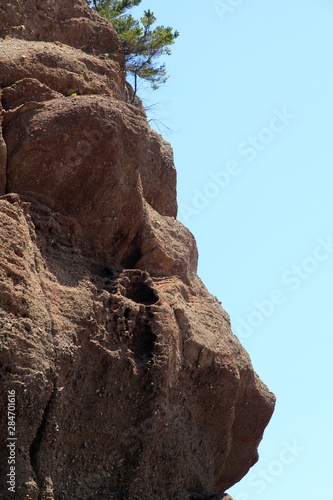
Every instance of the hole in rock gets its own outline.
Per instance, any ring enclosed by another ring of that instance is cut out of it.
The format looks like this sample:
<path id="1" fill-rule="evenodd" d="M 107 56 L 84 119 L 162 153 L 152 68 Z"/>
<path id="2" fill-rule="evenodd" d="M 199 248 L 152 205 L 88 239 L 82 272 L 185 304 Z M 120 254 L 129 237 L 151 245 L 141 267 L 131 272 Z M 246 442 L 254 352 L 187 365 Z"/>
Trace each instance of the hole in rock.
<path id="1" fill-rule="evenodd" d="M 122 264 L 124 268 L 131 269 L 135 268 L 136 265 L 142 257 L 142 255 L 139 243 L 139 238 L 137 234 L 127 249 L 122 259 Z"/>
<path id="2" fill-rule="evenodd" d="M 138 249 L 137 249 L 130 254 L 124 256 L 122 263 L 123 266 L 128 269 L 133 269 L 142 257 L 142 254 L 140 250 Z"/>
<path id="3" fill-rule="evenodd" d="M 146 305 L 151 305 L 156 303 L 159 299 L 157 295 L 154 292 L 146 283 L 137 281 L 133 281 L 129 283 L 126 289 L 126 297 L 134 301 L 134 302 Z"/>
<path id="4" fill-rule="evenodd" d="M 102 278 L 106 278 L 113 279 L 116 275 L 116 273 L 111 269 L 107 267 L 104 267 L 100 272 L 100 274 Z"/>
<path id="5" fill-rule="evenodd" d="M 148 361 L 152 358 L 153 354 L 154 347 L 156 340 L 156 335 L 153 333 L 149 324 L 146 323 L 137 327 L 133 331 L 132 342 L 130 346 L 131 350 L 134 352 L 138 359 L 144 361 Z"/>

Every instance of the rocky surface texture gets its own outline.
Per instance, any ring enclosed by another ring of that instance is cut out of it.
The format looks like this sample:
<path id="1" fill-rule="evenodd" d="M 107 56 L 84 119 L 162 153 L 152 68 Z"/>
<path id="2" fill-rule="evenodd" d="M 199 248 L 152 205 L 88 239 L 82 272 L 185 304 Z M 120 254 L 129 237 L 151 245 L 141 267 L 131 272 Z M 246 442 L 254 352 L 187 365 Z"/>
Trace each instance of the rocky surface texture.
<path id="1" fill-rule="evenodd" d="M 254 373 L 249 357 L 231 331 L 229 318 L 216 298 L 212 297 L 196 275 L 197 251 L 192 234 L 177 221 L 176 177 L 171 146 L 149 127 L 143 109 L 126 103 L 122 46 L 112 27 L 89 9 L 83 0 L 10 0 L 0 4 L 0 79 L 1 95 L 0 144 L 0 239 L 1 419 L 1 498 L 9 498 L 8 481 L 7 415 L 8 391 L 15 390 L 17 440 L 15 450 L 15 498 L 36 500 L 139 499 L 229 499 L 223 492 L 244 476 L 257 459 L 257 448 L 273 410 L 274 397 Z"/>

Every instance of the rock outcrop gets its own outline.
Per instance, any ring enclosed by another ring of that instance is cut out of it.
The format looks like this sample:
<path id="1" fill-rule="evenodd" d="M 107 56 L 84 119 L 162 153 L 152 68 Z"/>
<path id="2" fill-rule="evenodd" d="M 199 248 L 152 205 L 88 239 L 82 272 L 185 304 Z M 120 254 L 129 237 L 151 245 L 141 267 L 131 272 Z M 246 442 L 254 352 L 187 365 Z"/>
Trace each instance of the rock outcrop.
<path id="1" fill-rule="evenodd" d="M 250 359 L 232 332 L 228 315 L 196 276 L 197 250 L 193 235 L 177 220 L 176 177 L 171 146 L 148 126 L 144 110 L 126 103 L 123 55 L 120 42 L 112 27 L 89 8 L 84 0 L 11 0 L 0 5 L 0 85 L 1 89 L 0 156 L 0 302 L 2 409 L 8 408 L 8 391 L 15 391 L 15 499 L 133 499 L 226 499 L 225 490 L 241 479 L 258 459 L 257 449 L 274 408 L 274 397 L 253 371 Z M 7 413 L 1 412 L 1 442 L 2 498 L 7 498 L 8 480 Z"/>

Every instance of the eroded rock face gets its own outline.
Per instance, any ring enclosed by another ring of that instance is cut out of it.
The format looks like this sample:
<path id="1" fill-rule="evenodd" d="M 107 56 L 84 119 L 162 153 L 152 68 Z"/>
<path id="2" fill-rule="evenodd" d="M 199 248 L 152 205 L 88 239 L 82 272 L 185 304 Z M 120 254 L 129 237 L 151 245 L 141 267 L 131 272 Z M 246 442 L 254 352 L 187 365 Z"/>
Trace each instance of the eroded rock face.
<path id="1" fill-rule="evenodd" d="M 3 120 L 3 110 L 1 102 L 0 103 L 0 194 L 1 194 L 5 193 L 6 187 L 6 176 L 7 154 L 7 147 L 5 142 L 3 138 L 3 126 L 2 128 Z"/>
<path id="2" fill-rule="evenodd" d="M 81 225 L 83 240 L 116 256 L 120 263 L 135 265 L 142 255 L 139 230 L 148 216 L 149 207 L 164 216 L 175 217 L 177 209 L 175 189 L 176 177 L 171 148 L 148 126 L 144 114 L 134 107 L 109 97 L 89 96 L 62 98 L 57 95 L 47 101 L 38 100 L 37 89 L 33 101 L 23 103 L 12 109 L 11 96 L 17 101 L 17 93 L 11 87 L 3 89 L 3 101 L 8 110 L 4 115 L 4 135 L 7 146 L 7 190 L 35 198 L 51 207 L 75 217 Z M 27 80 L 16 83 L 15 87 L 27 88 Z M 39 89 L 43 94 L 47 91 L 44 86 Z M 19 102 L 25 99 L 23 90 Z M 29 91 L 30 96 L 32 84 L 30 80 Z"/>
<path id="3" fill-rule="evenodd" d="M 123 60 L 121 52 L 121 41 L 110 23 L 100 17 L 94 10 L 89 8 L 85 0 L 23 0 L 11 0 L 0 3 L 0 36 L 4 37 L 10 35 L 27 40 L 34 41 L 38 40 L 59 42 L 95 55 L 110 53 L 117 55 Z"/>
<path id="4" fill-rule="evenodd" d="M 14 38 L 7 37 L 0 40 L 0 73 L 1 85 L 7 88 L 22 80 L 32 78 L 65 96 L 95 94 L 103 94 L 120 99 L 124 98 L 124 70 L 123 61 L 114 60 L 109 58 L 94 57 L 82 51 L 59 42 L 53 43 L 41 41 L 28 42 Z M 26 89 L 25 98 L 29 100 L 28 89 Z M 23 84 L 20 88 L 24 96 Z M 12 100 L 11 106 L 15 105 Z"/>
<path id="5" fill-rule="evenodd" d="M 1 302 L 0 322 L 4 341 L 1 357 L 4 388 L 16 389 L 19 450 L 17 458 L 17 474 L 21 498 L 30 490 L 33 499 L 51 480 L 54 498 L 127 498 L 187 498 L 181 495 L 208 495 L 221 493 L 239 479 L 257 459 L 256 450 L 272 411 L 273 397 L 254 374 L 248 357 L 230 330 L 229 317 L 198 281 L 187 285 L 178 275 L 153 277 L 140 269 L 125 269 L 117 265 L 110 255 L 92 257 L 73 244 L 76 221 L 35 203 L 30 207 L 16 196 L 7 194 L 0 202 Z"/>
<path id="6" fill-rule="evenodd" d="M 3 107 L 0 138 L 0 280 L 1 375 L 2 379 L 1 408 L 7 407 L 7 390 L 16 390 L 16 499 L 73 499 L 228 499 L 223 491 L 239 480 L 257 460 L 257 448 L 274 408 L 274 397 L 254 373 L 249 357 L 231 331 L 229 317 L 196 276 L 197 252 L 193 235 L 176 220 L 176 180 L 171 146 L 149 128 L 143 111 L 126 103 L 118 41 L 112 28 L 78 0 L 38 1 L 12 2 L 0 6 L 0 25 L 9 38 L 0 41 L 0 81 Z M 96 57 L 104 40 L 112 40 L 119 56 L 106 62 Z M 1 446 L 2 493 L 6 495 L 7 449 Z M 1 416 L 1 443 L 6 441 L 7 427 L 4 412 Z M 81 86 L 77 96 L 71 96 L 74 81 Z M 42 44 L 45 48 L 50 65 L 44 64 Z M 82 37 L 87 41 L 83 50 L 79 45 Z"/>

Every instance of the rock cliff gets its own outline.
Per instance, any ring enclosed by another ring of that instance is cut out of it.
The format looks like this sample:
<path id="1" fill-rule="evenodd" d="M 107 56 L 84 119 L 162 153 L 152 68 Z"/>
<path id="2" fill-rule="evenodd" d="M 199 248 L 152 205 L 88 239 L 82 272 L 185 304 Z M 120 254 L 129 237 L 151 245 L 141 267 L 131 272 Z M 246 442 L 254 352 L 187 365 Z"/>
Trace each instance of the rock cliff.
<path id="1" fill-rule="evenodd" d="M 176 177 L 171 146 L 149 127 L 143 109 L 126 103 L 124 61 L 119 40 L 111 25 L 89 8 L 84 0 L 10 0 L 0 4 L 0 77 L 1 97 L 0 140 L 0 238 L 1 419 L 1 498 L 11 498 L 8 480 L 15 482 L 15 498 L 37 500 L 133 499 L 140 500 L 230 498 L 223 493 L 245 475 L 258 458 L 257 448 L 274 409 L 274 397 L 254 372 L 249 357 L 231 331 L 229 317 L 196 276 L 197 250 L 193 235 L 177 220 Z M 10 478 L 7 415 L 8 395 L 15 392 L 15 438 L 13 448 L 14 470 Z"/>

